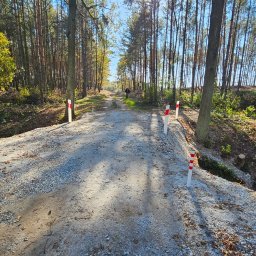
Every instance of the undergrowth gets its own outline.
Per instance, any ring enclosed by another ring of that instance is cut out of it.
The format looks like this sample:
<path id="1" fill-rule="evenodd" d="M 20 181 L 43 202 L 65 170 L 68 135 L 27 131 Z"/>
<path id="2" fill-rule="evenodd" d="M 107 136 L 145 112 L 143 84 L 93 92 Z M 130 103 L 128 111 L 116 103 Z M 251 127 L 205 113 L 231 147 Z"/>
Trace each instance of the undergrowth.
<path id="1" fill-rule="evenodd" d="M 221 163 L 207 157 L 208 156 L 203 156 L 198 159 L 199 166 L 204 169 L 208 171 L 214 175 L 221 177 L 229 181 L 233 182 L 244 183 L 238 178 L 237 178 L 233 171 Z"/>
<path id="2" fill-rule="evenodd" d="M 138 110 L 147 110 L 152 108 L 152 105 L 145 101 L 133 98 L 124 98 L 123 101 L 128 107 L 129 109 Z"/>

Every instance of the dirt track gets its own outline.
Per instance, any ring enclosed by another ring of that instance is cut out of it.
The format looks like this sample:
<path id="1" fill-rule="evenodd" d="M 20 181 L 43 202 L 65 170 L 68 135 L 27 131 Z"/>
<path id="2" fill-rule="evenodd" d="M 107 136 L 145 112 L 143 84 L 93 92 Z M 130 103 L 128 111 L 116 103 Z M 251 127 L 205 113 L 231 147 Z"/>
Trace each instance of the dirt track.
<path id="1" fill-rule="evenodd" d="M 72 123 L 39 129 L 7 139 L 1 139 L 1 155 L 0 255 L 221 255 L 223 244 L 218 232 L 235 233 L 240 229 L 238 249 L 251 255 L 255 252 L 251 247 L 255 241 L 255 237 L 252 233 L 256 225 L 254 212 L 251 210 L 255 204 L 255 193 L 237 184 L 232 184 L 198 169 L 195 170 L 193 188 L 188 190 L 185 186 L 187 171 L 187 159 L 189 148 L 183 134 L 181 125 L 172 119 L 168 137 L 163 134 L 162 118 L 158 113 L 129 111 L 119 103 L 119 108 L 111 110 L 112 98 L 108 105 L 109 111 L 88 113 L 80 120 Z M 244 232 L 250 238 L 242 241 Z"/>

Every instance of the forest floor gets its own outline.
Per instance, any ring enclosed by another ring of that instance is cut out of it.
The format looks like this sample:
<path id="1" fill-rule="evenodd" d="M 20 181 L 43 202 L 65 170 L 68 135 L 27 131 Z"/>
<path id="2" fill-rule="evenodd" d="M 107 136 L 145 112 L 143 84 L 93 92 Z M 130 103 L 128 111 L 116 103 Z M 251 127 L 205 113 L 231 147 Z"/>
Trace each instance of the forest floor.
<path id="1" fill-rule="evenodd" d="M 172 115 L 167 136 L 163 134 L 163 123 L 162 114 L 159 110 L 145 111 L 137 111 L 128 109 L 119 98 L 110 95 L 105 100 L 103 111 L 92 111 L 85 114 L 78 120 L 69 124 L 65 123 L 37 129 L 7 138 L 0 139 L 0 255 L 149 255 L 248 255 L 252 256 L 256 254 L 256 192 L 239 184 L 227 181 L 195 166 L 193 173 L 192 187 L 187 188 L 186 184 L 189 154 L 193 148 L 186 138 L 186 134 L 180 123 Z"/>
<path id="2" fill-rule="evenodd" d="M 207 145 L 197 145 L 200 150 L 204 151 L 208 148 L 211 153 L 225 162 L 236 165 L 236 158 L 241 154 L 245 154 L 245 163 L 241 169 L 245 173 L 250 173 L 254 189 L 256 190 L 256 120 L 251 119 L 243 120 L 237 116 L 233 118 L 212 118 L 209 131 L 209 140 Z M 181 115 L 179 120 L 186 131 L 186 139 L 191 142 L 196 140 L 195 137 L 195 132 L 199 111 L 191 108 L 186 108 L 181 111 Z M 221 151 L 221 147 L 227 145 L 227 144 L 231 145 L 231 150 L 230 155 L 223 157 Z"/>
<path id="3" fill-rule="evenodd" d="M 7 137 L 11 136 L 35 129 L 36 128 L 51 126 L 51 125 L 64 123 L 65 104 L 63 103 L 64 99 L 57 95 L 53 96 L 46 104 L 29 104 L 25 102 L 21 102 L 17 103 L 15 92 L 8 93 L 0 93 L 0 137 Z M 109 95 L 109 91 L 104 91 L 100 94 L 96 94 L 90 91 L 89 96 L 83 99 L 78 99 L 75 105 L 76 119 L 79 119 L 84 113 L 94 111 L 103 110 L 104 104 L 104 99 Z"/>

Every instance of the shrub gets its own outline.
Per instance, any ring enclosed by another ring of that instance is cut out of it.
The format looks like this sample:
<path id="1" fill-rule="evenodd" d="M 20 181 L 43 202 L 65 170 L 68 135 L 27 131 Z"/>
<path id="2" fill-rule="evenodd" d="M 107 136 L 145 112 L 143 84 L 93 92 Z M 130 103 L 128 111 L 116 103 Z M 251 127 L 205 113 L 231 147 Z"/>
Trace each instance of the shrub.
<path id="1" fill-rule="evenodd" d="M 182 90 L 181 94 L 179 95 L 179 99 L 181 102 L 183 106 L 191 106 L 190 102 L 191 96 L 191 95 L 190 91 L 186 90 Z"/>
<path id="2" fill-rule="evenodd" d="M 172 89 L 170 90 L 164 90 L 163 93 L 163 99 L 165 102 L 166 103 L 173 103 L 174 106 L 173 99 L 173 93 Z"/>
<path id="3" fill-rule="evenodd" d="M 0 89 L 8 89 L 9 84 L 12 82 L 16 68 L 15 63 L 13 57 L 11 57 L 11 54 L 9 48 L 9 44 L 10 44 L 8 40 L 4 34 L 0 32 Z"/>
<path id="4" fill-rule="evenodd" d="M 30 97 L 30 92 L 28 88 L 26 87 L 22 87 L 24 88 L 21 88 L 19 92 L 21 97 L 24 98 L 28 97 L 29 95 Z"/>
<path id="5" fill-rule="evenodd" d="M 251 117 L 256 118 L 256 108 L 253 106 L 252 105 L 248 106 L 244 111 L 244 113 L 247 117 Z"/>
<path id="6" fill-rule="evenodd" d="M 200 92 L 196 92 L 194 95 L 193 101 L 193 105 L 198 108 L 200 107 L 202 97 L 202 93 Z"/>
<path id="7" fill-rule="evenodd" d="M 28 104 L 39 104 L 40 102 L 40 92 L 39 88 L 35 87 L 37 88 L 31 88 L 29 91 L 30 93 L 31 94 L 26 97 L 26 101 L 24 101 Z"/>
<path id="8" fill-rule="evenodd" d="M 39 104 L 40 102 L 40 92 L 38 88 L 30 88 L 24 87 L 20 89 L 19 94 L 17 98 L 17 102 L 21 103 L 30 104 Z"/>
<path id="9" fill-rule="evenodd" d="M 248 107 L 252 105 L 252 106 L 256 107 L 256 90 L 250 90 L 246 91 L 241 91 L 237 92 L 237 94 L 240 98 L 241 100 L 240 104 L 240 108 L 244 110 Z"/>
<path id="10" fill-rule="evenodd" d="M 234 93 L 230 92 L 225 97 L 218 92 L 215 92 L 213 96 L 213 106 L 212 104 L 213 112 L 216 114 L 220 114 L 221 116 L 228 117 L 232 116 L 236 111 L 238 111 L 240 104 L 240 97 L 236 96 Z"/>
<path id="11" fill-rule="evenodd" d="M 131 107 L 135 107 L 136 103 L 136 101 L 132 99 L 128 98 L 129 99 L 125 99 L 125 103 L 127 106 L 133 108 Z"/>
<path id="12" fill-rule="evenodd" d="M 200 106 L 202 97 L 202 93 L 200 92 L 195 92 L 194 95 L 192 104 L 191 102 L 191 91 L 189 90 L 183 90 L 180 95 L 180 100 L 183 106 L 187 106 L 197 108 L 201 107 Z"/>
<path id="13" fill-rule="evenodd" d="M 227 157 L 231 155 L 231 153 L 232 149 L 230 144 L 226 144 L 225 147 L 223 144 L 221 147 L 221 156 L 223 157 Z"/>

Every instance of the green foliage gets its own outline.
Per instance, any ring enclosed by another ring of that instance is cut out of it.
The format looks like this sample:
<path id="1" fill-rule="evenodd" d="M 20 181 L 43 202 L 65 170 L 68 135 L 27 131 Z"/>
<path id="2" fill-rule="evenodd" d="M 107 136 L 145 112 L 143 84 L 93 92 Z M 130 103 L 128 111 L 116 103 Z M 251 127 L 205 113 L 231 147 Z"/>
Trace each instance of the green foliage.
<path id="1" fill-rule="evenodd" d="M 194 93 L 193 102 L 191 102 L 191 91 L 189 90 L 183 90 L 181 93 L 181 94 L 179 98 L 183 106 L 187 106 L 195 108 L 199 108 L 200 106 L 202 95 L 202 93 L 200 92 L 196 92 Z"/>
<path id="2" fill-rule="evenodd" d="M 166 103 L 173 103 L 174 106 L 175 103 L 173 101 L 173 91 L 171 90 L 164 90 L 163 93 L 163 99 L 165 102 Z"/>
<path id="3" fill-rule="evenodd" d="M 193 105 L 198 108 L 200 107 L 202 97 L 202 93 L 200 92 L 196 92 L 198 93 L 195 93 L 193 100 Z"/>
<path id="4" fill-rule="evenodd" d="M 124 97 L 124 102 L 128 107 L 129 108 L 135 110 L 148 110 L 152 108 L 152 104 L 151 106 L 147 101 L 141 101 L 137 99 L 130 98 L 126 99 Z"/>
<path id="5" fill-rule="evenodd" d="M 35 88 L 31 88 L 29 89 L 30 95 L 29 94 L 26 98 L 26 103 L 29 104 L 39 104 L 40 102 L 40 91 L 38 87 L 33 87 Z"/>
<path id="6" fill-rule="evenodd" d="M 237 178 L 232 170 L 227 167 L 223 164 L 216 161 L 207 157 L 208 156 L 203 156 L 199 158 L 198 162 L 200 167 L 204 169 L 217 176 L 221 177 L 225 179 L 233 182 L 237 182 L 242 183 L 242 181 Z"/>
<path id="7" fill-rule="evenodd" d="M 248 106 L 244 111 L 244 114 L 248 117 L 256 118 L 256 108 L 255 107 L 251 105 L 252 106 Z"/>
<path id="8" fill-rule="evenodd" d="M 155 92 L 156 88 L 153 86 L 155 85 L 150 85 L 145 91 L 144 97 L 145 101 L 148 101 L 146 102 L 154 105 L 157 105 L 159 101 L 159 95 L 157 92 L 158 100 L 157 98 L 155 102 L 154 99 L 155 94 L 156 96 L 156 90 Z"/>
<path id="9" fill-rule="evenodd" d="M 225 97 L 218 92 L 215 92 L 213 96 L 213 106 L 212 106 L 214 114 L 219 115 L 223 117 L 229 117 L 233 115 L 236 111 L 238 111 L 240 104 L 240 97 L 236 96 L 234 93 L 230 92 Z"/>
<path id="10" fill-rule="evenodd" d="M 229 144 L 225 144 L 227 145 L 222 145 L 221 148 L 221 154 L 223 157 L 227 157 L 231 155 L 232 149 L 231 145 Z"/>
<path id="11" fill-rule="evenodd" d="M 28 88 L 26 87 L 24 87 L 20 89 L 19 94 L 20 92 L 20 97 L 25 98 L 31 95 L 30 94 L 30 93 Z"/>
<path id="12" fill-rule="evenodd" d="M 76 105 L 76 115 L 79 116 L 80 116 L 85 113 L 88 112 L 100 110 L 103 108 L 106 96 L 104 95 L 92 95 L 94 96 L 89 96 L 75 101 Z"/>
<path id="13" fill-rule="evenodd" d="M 52 103 L 64 103 L 65 105 L 66 97 L 65 99 L 65 95 L 62 94 L 61 90 L 57 89 L 50 91 L 47 96 L 47 102 Z"/>
<path id="14" fill-rule="evenodd" d="M 9 49 L 9 42 L 8 40 L 3 33 L 0 32 L 0 89 L 7 89 L 9 85 L 12 81 L 14 77 L 16 67 L 13 59 L 11 56 Z"/>
<path id="15" fill-rule="evenodd" d="M 79 97 L 80 92 L 78 88 L 75 88 L 74 95 L 75 99 L 78 99 Z"/>
<path id="16" fill-rule="evenodd" d="M 17 97 L 17 101 L 18 103 L 31 104 L 39 104 L 40 102 L 40 92 L 39 88 L 35 87 L 36 88 L 30 88 L 24 87 L 20 89 L 19 94 Z"/>
<path id="17" fill-rule="evenodd" d="M 190 98 L 191 100 L 191 92 L 187 90 L 183 90 L 179 96 L 179 100 L 180 100 L 183 106 L 184 106 L 186 105 L 191 107 L 190 100 L 191 102 Z"/>
<path id="18" fill-rule="evenodd" d="M 125 103 L 128 107 L 133 108 L 136 106 L 136 101 L 130 98 L 126 99 L 125 98 Z"/>
<path id="19" fill-rule="evenodd" d="M 245 110 L 247 107 L 252 106 L 256 107 L 256 90 L 247 90 L 245 91 L 241 91 L 237 92 L 237 94 L 240 98 L 241 99 L 240 106 L 241 109 Z"/>

